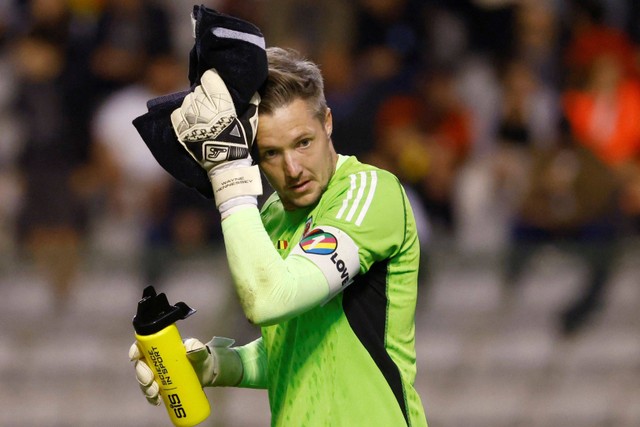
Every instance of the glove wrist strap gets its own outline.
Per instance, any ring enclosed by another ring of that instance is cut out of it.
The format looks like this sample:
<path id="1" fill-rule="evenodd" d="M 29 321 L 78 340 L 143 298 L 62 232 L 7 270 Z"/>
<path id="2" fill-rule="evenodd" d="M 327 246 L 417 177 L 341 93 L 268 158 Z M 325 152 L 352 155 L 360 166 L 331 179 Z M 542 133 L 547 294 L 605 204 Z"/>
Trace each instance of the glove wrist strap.
<path id="1" fill-rule="evenodd" d="M 260 172 L 257 165 L 247 167 L 231 168 L 227 168 L 220 170 L 211 170 L 210 177 L 216 203 L 216 207 L 220 209 L 222 204 L 234 198 L 244 196 L 258 196 L 262 194 L 262 185 Z"/>
<path id="2" fill-rule="evenodd" d="M 213 337 L 206 345 L 208 351 L 212 354 L 214 363 L 213 370 L 210 381 L 206 386 L 220 387 L 235 386 L 242 380 L 243 372 L 243 368 L 242 361 L 238 353 L 231 347 L 234 343 L 233 339 L 222 337 Z"/>
<path id="3" fill-rule="evenodd" d="M 218 372 L 216 372 L 214 378 L 212 379 L 211 386 L 216 387 L 227 387 L 236 386 L 241 382 L 243 375 L 243 371 L 242 362 L 237 352 L 232 348 L 226 348 L 214 347 L 210 349 L 215 355 L 217 364 Z"/>

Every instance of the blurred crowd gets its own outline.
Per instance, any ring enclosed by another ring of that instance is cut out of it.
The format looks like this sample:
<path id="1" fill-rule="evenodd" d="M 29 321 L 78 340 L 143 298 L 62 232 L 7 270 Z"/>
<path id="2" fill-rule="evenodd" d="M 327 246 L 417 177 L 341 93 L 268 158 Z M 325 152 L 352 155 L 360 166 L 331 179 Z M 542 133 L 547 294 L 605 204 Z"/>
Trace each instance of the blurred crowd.
<path id="1" fill-rule="evenodd" d="M 441 244 L 453 245 L 457 251 L 472 253 L 488 251 L 504 254 L 503 280 L 506 295 L 517 287 L 529 260 L 541 248 L 550 244 L 583 258 L 589 272 L 579 296 L 560 316 L 559 327 L 568 335 L 580 329 L 601 304 L 624 237 L 638 235 L 640 225 L 640 2 L 629 0 L 215 0 L 202 4 L 256 23 L 264 33 L 268 44 L 295 48 L 322 66 L 327 96 L 335 120 L 333 137 L 337 150 L 394 172 L 405 184 L 418 219 L 426 256 Z M 87 247 L 98 243 L 139 261 L 142 282 L 160 285 L 170 260 L 221 243 L 220 224 L 212 203 L 173 180 L 155 161 L 130 122 L 145 112 L 148 99 L 188 88 L 187 59 L 192 43 L 189 3 L 166 0 L 7 0 L 0 4 L 0 250 L 13 250 L 43 270 L 57 303 L 65 304 Z"/>

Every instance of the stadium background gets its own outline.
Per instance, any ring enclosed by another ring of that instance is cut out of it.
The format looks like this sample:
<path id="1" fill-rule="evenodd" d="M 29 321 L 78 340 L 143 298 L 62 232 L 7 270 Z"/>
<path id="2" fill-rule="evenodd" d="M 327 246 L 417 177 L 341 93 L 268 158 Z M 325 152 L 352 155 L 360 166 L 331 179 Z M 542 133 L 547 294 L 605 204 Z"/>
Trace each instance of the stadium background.
<path id="1" fill-rule="evenodd" d="M 216 1 L 203 4 L 257 23 L 269 44 L 298 48 L 322 66 L 335 122 L 334 140 L 339 151 L 393 170 L 407 184 L 418 217 L 424 254 L 417 319 L 418 386 L 431 427 L 635 427 L 640 425 L 640 304 L 638 222 L 640 187 L 636 164 L 640 147 L 638 77 L 640 8 L 634 0 L 571 1 L 445 0 L 264 0 Z M 140 394 L 126 352 L 133 339 L 131 320 L 144 286 L 150 284 L 199 310 L 179 325 L 183 336 L 229 336 L 244 344 L 259 333 L 244 320 L 231 290 L 215 211 L 209 203 L 176 184 L 156 165 L 130 124 L 149 98 L 186 87 L 186 56 L 191 47 L 190 3 L 165 0 L 6 0 L 0 3 L 0 302 L 0 426 L 169 426 L 165 410 L 148 406 Z M 267 393 L 258 390 L 210 389 L 213 414 L 203 426 L 268 426 Z M 602 284 L 582 318 L 561 316 L 567 305 L 585 297 L 592 266 L 602 266 Z M 508 271 L 533 228 L 546 235 L 515 281 Z M 585 123 L 571 100 L 596 104 L 593 122 Z M 575 233 L 583 229 L 607 231 L 603 234 Z"/>

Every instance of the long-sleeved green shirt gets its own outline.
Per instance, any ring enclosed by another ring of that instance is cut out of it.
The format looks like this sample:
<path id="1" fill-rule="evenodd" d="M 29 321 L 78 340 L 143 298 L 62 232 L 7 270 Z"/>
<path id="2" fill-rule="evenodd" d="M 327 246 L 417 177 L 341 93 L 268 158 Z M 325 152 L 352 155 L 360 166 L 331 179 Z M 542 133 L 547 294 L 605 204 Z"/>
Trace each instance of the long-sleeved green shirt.
<path id="1" fill-rule="evenodd" d="M 273 426 L 399 426 L 424 427 L 426 423 L 423 406 L 414 385 L 416 374 L 415 336 L 415 314 L 420 249 L 413 214 L 405 192 L 396 177 L 386 171 L 361 163 L 354 157 L 339 156 L 337 168 L 318 204 L 305 209 L 285 211 L 275 193 L 264 205 L 259 219 L 255 209 L 247 209 L 233 214 L 222 223 L 231 271 L 246 315 L 261 327 L 262 337 L 249 345 L 237 348 L 244 366 L 245 376 L 241 385 L 268 388 Z"/>

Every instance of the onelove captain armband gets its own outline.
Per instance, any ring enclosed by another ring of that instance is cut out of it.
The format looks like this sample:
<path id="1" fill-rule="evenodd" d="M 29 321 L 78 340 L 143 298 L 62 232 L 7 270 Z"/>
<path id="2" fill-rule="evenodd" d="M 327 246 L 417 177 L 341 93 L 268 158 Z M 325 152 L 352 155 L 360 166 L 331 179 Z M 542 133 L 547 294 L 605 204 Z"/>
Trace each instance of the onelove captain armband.
<path id="1" fill-rule="evenodd" d="M 358 246 L 352 238 L 345 232 L 333 226 L 317 226 L 313 230 L 309 231 L 291 251 L 289 256 L 298 255 L 306 258 L 315 264 L 323 273 L 329 286 L 329 294 L 327 301 L 342 291 L 353 282 L 355 276 L 359 274 L 360 267 Z"/>

